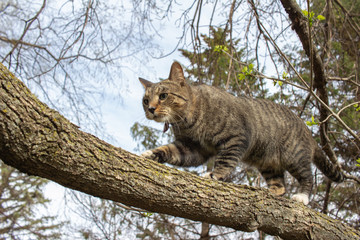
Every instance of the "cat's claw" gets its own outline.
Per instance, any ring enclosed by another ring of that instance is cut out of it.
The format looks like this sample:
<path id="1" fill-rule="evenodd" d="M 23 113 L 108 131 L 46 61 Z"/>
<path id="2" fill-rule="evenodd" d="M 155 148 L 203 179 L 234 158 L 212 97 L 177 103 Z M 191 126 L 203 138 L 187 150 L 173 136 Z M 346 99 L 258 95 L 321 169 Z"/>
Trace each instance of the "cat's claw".
<path id="1" fill-rule="evenodd" d="M 307 194 L 303 193 L 298 193 L 294 195 L 290 198 L 292 199 L 302 203 L 305 205 L 307 205 L 309 202 L 309 198 Z"/>
<path id="2" fill-rule="evenodd" d="M 213 180 L 218 180 L 216 176 L 211 172 L 206 172 L 208 173 L 205 173 L 203 177 L 206 178 L 215 179 Z"/>

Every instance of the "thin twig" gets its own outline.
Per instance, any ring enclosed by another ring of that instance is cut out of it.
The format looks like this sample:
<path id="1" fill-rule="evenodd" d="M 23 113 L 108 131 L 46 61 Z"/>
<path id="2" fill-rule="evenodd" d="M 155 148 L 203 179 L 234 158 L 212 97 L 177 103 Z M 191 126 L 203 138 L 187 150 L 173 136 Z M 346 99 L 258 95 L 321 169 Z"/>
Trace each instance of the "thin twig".
<path id="1" fill-rule="evenodd" d="M 273 45 L 275 49 L 278 53 L 287 63 L 306 88 L 317 101 L 328 111 L 329 111 L 332 116 L 344 127 L 347 132 L 351 135 L 360 143 L 360 138 L 343 120 L 325 103 L 311 88 L 308 84 L 302 77 L 298 71 L 295 68 L 288 58 L 281 50 L 271 36 L 267 30 L 263 25 L 259 19 L 259 16 L 258 16 L 255 11 L 255 15 L 258 22 L 258 24 L 261 28 L 261 30 L 265 32 L 267 37 Z M 253 5 L 254 4 L 252 1 L 248 1 Z"/>
<path id="2" fill-rule="evenodd" d="M 360 104 L 360 101 L 356 102 L 355 102 L 348 105 L 344 107 L 338 111 L 337 115 L 340 115 L 341 112 L 347 108 L 348 108 L 354 105 L 359 104 Z M 325 122 L 329 120 L 329 119 L 332 115 L 331 113 L 327 118 L 320 123 L 320 124 Z"/>
<path id="3" fill-rule="evenodd" d="M 233 27 L 233 18 L 234 10 L 236 2 L 236 0 L 233 0 L 230 10 L 229 16 L 230 32 L 230 60 L 228 73 L 227 80 L 225 88 L 225 90 L 228 90 L 231 78 L 231 76 L 233 65 L 233 48 L 234 50 L 233 43 L 232 35 Z"/>
<path id="4" fill-rule="evenodd" d="M 12 55 L 12 54 L 18 46 L 20 42 L 21 43 L 32 24 L 39 16 L 43 11 L 45 8 L 46 4 L 46 0 L 44 0 L 42 5 L 39 10 L 35 15 L 35 16 L 28 20 L 25 28 L 22 34 L 8 54 L 4 57 L 2 62 L 4 63 L 7 58 L 8 57 Z"/>
<path id="5" fill-rule="evenodd" d="M 142 214 L 147 213 L 149 212 L 138 208 L 130 207 L 126 205 L 122 204 L 118 202 L 114 202 L 114 204 L 120 207 L 130 211 L 135 211 L 140 213 Z"/>
<path id="6" fill-rule="evenodd" d="M 350 79 L 355 78 L 357 77 L 354 75 L 351 76 L 346 78 L 334 77 L 328 77 L 327 80 L 330 81 L 342 81 L 349 82 L 357 86 L 358 87 L 360 87 L 360 84 Z"/>
<path id="7" fill-rule="evenodd" d="M 343 171 L 344 178 L 347 179 L 353 180 L 357 182 L 359 185 L 360 183 L 360 178 L 356 177 L 357 176 L 350 175 L 344 172 Z"/>

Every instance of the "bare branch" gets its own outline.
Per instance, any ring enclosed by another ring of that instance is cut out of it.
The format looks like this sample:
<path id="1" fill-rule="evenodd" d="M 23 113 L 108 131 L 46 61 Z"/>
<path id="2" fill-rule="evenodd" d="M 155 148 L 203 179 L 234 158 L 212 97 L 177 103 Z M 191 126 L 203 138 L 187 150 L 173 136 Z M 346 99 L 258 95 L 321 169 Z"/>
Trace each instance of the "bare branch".
<path id="1" fill-rule="evenodd" d="M 44 9 L 46 5 L 46 0 L 43 0 L 43 3 L 41 7 L 37 13 L 36 13 L 34 17 L 33 17 L 27 21 L 25 26 L 26 26 L 22 34 L 18 40 L 15 43 L 13 47 L 5 57 L 3 58 L 2 62 L 3 64 L 10 55 L 11 58 L 11 56 L 15 50 L 18 46 L 20 42 L 22 42 L 23 39 L 27 33 L 34 21 L 36 21 Z M 11 60 L 8 61 L 11 62 Z"/>

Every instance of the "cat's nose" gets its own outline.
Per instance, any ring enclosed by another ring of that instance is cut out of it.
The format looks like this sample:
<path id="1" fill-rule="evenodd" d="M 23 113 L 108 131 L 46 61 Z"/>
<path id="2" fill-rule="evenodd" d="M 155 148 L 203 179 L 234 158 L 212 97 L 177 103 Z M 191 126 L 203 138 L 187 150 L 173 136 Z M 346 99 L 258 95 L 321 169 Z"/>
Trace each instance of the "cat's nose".
<path id="1" fill-rule="evenodd" d="M 149 107 L 148 110 L 150 113 L 154 114 L 155 111 L 155 107 Z"/>

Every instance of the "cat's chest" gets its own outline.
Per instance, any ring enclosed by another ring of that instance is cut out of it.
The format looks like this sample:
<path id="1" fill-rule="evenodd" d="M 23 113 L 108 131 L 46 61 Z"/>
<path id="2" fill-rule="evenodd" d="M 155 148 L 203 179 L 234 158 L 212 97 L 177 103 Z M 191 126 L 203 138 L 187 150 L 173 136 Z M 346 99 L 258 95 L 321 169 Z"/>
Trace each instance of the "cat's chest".
<path id="1" fill-rule="evenodd" d="M 182 129 L 180 133 L 179 131 L 179 137 L 180 135 L 182 139 L 187 139 L 197 145 L 209 154 L 216 154 L 217 150 L 213 141 L 213 138 L 209 132 L 198 128 L 195 129 Z"/>

